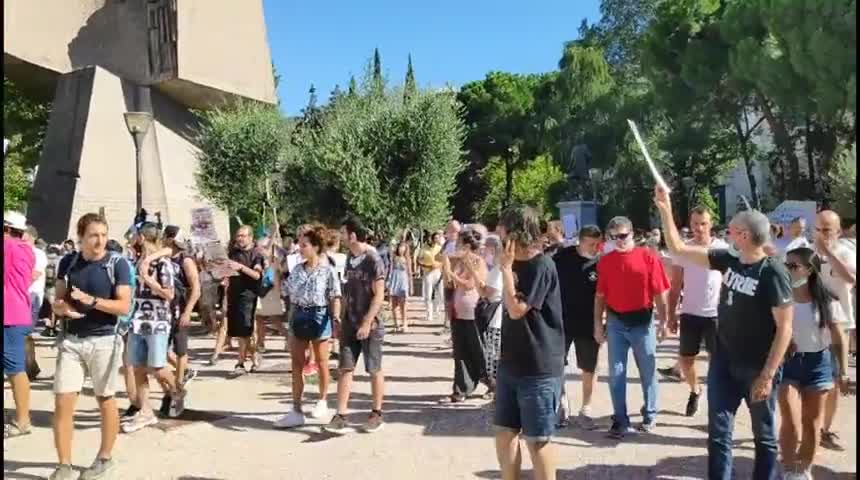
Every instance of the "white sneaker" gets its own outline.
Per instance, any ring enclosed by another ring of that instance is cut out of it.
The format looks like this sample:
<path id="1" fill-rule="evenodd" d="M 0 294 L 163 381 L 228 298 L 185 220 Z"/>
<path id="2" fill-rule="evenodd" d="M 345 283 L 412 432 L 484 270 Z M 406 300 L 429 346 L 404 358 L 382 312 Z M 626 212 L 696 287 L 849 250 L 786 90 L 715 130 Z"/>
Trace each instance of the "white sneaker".
<path id="1" fill-rule="evenodd" d="M 329 409 L 325 400 L 320 400 L 316 402 L 316 403 L 311 413 L 311 417 L 315 419 L 321 419 L 330 417 L 331 413 Z"/>
<path id="2" fill-rule="evenodd" d="M 287 414 L 277 419 L 274 423 L 274 428 L 293 428 L 303 426 L 305 423 L 305 418 L 304 413 L 292 410 Z"/>
<path id="3" fill-rule="evenodd" d="M 809 469 L 802 471 L 789 471 L 784 473 L 783 478 L 785 480 L 812 480 L 813 478 Z"/>

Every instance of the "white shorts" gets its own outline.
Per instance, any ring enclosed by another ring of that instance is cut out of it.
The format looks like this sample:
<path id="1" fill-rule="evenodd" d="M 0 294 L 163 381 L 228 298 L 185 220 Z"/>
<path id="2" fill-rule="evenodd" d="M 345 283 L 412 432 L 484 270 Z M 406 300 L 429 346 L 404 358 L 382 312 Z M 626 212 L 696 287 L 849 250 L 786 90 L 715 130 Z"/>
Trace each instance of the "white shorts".
<path id="1" fill-rule="evenodd" d="M 54 379 L 54 394 L 79 393 L 82 389 L 85 377 L 91 377 L 95 396 L 100 397 L 111 397 L 115 395 L 120 377 L 119 369 L 122 365 L 123 347 L 123 342 L 121 337 L 117 335 L 97 336 L 82 338 L 67 334 L 58 349 Z"/>

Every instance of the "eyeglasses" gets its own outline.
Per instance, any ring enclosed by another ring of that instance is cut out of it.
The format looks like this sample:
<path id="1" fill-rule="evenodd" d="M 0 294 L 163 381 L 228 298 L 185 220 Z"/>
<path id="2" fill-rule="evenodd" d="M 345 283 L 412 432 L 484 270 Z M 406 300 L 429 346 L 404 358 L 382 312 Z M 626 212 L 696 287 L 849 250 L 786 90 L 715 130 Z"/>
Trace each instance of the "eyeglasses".
<path id="1" fill-rule="evenodd" d="M 627 233 L 610 234 L 609 236 L 611 240 L 625 240 L 631 235 L 629 232 Z"/>
<path id="2" fill-rule="evenodd" d="M 793 271 L 798 269 L 802 267 L 802 265 L 796 263 L 788 262 L 784 264 L 789 271 Z"/>

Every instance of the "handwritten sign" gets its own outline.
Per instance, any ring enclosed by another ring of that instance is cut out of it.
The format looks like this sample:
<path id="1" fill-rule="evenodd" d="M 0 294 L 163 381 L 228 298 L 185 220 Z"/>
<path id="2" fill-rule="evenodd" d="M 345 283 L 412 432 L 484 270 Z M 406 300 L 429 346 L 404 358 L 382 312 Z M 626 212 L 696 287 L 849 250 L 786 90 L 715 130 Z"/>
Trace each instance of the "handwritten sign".
<path id="1" fill-rule="evenodd" d="M 191 210 L 191 238 L 193 243 L 206 243 L 218 241 L 218 237 L 215 228 L 213 212 L 211 208 L 205 207 L 203 208 L 196 208 Z"/>
<path id="2" fill-rule="evenodd" d="M 809 234 L 815 224 L 817 205 L 815 201 L 808 201 L 786 200 L 779 205 L 776 209 L 767 215 L 772 224 L 788 225 L 794 219 L 799 217 L 806 220 L 806 234 Z"/>

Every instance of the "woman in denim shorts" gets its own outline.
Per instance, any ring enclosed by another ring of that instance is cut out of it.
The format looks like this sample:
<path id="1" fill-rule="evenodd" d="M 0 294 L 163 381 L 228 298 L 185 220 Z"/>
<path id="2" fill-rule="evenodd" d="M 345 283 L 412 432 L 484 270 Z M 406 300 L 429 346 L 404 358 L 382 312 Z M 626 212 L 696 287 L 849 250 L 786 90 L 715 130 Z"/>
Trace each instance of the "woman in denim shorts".
<path id="1" fill-rule="evenodd" d="M 779 440 L 787 479 L 801 479 L 812 478 L 810 472 L 820 440 L 825 398 L 834 385 L 831 345 L 840 360 L 839 365 L 846 365 L 847 345 L 844 333 L 838 324 L 842 321 L 842 310 L 832 293 L 824 286 L 812 261 L 814 254 L 813 250 L 803 247 L 788 252 L 786 264 L 792 279 L 794 306 L 792 343 L 784 365 L 783 382 L 779 392 L 779 405 L 782 418 Z M 840 367 L 839 382 L 847 379 L 844 368 Z"/>
<path id="2" fill-rule="evenodd" d="M 321 225 L 304 230 L 299 238 L 299 251 L 305 261 L 295 266 L 287 280 L 287 286 L 292 304 L 290 324 L 291 337 L 289 341 L 292 363 L 291 367 L 293 408 L 288 414 L 275 420 L 274 426 L 278 428 L 290 428 L 302 426 L 305 422 L 302 401 L 304 386 L 303 370 L 306 362 L 306 352 L 310 343 L 315 358 L 319 359 L 319 383 L 320 397 L 310 415 L 318 419 L 328 417 L 329 411 L 326 400 L 329 383 L 329 373 L 328 364 L 330 339 L 333 333 L 333 321 L 339 320 L 340 312 L 341 284 L 335 269 L 324 255 L 326 231 Z"/>

